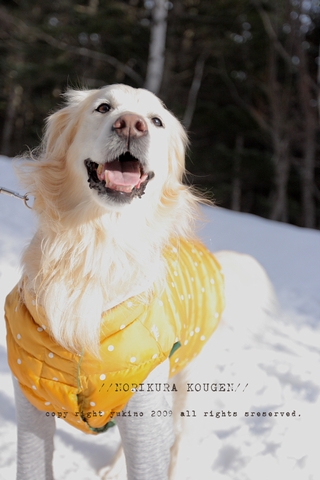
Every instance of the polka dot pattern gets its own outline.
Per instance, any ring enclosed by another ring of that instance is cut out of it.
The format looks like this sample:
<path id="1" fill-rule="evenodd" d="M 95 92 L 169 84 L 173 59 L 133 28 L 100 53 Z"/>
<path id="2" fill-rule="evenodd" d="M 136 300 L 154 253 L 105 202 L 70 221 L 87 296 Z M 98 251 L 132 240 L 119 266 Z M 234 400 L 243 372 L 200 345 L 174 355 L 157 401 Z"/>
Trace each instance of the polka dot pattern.
<path id="1" fill-rule="evenodd" d="M 180 306 L 177 311 L 180 318 L 187 318 L 187 322 L 183 322 L 180 333 L 179 340 L 181 347 L 173 353 L 171 360 L 171 374 L 175 374 L 179 371 L 193 358 L 200 352 L 204 344 L 217 326 L 224 306 L 223 277 L 220 266 L 214 257 L 200 243 L 195 242 L 191 248 L 185 250 L 183 242 L 179 242 L 179 247 L 175 253 L 171 248 L 171 255 L 175 267 L 169 279 L 169 284 L 174 281 L 176 293 L 172 290 L 173 302 L 177 305 L 177 294 L 179 298 Z"/>
<path id="2" fill-rule="evenodd" d="M 218 263 L 200 243 L 176 240 L 164 253 L 167 264 L 167 284 L 158 289 L 156 284 L 153 297 L 145 302 L 133 298 L 103 314 L 101 334 L 101 353 L 103 360 L 97 361 L 88 354 L 70 354 L 66 356 L 61 346 L 52 343 L 49 325 L 39 305 L 34 306 L 24 291 L 25 305 L 19 301 L 19 290 L 14 290 L 10 305 L 6 307 L 6 317 L 14 319 L 9 326 L 9 360 L 14 375 L 20 383 L 26 396 L 37 408 L 49 412 L 69 412 L 65 420 L 90 434 L 90 428 L 102 428 L 109 421 L 112 407 L 121 409 L 138 387 L 129 383 L 133 378 L 137 385 L 144 382 L 150 372 L 170 355 L 171 374 L 176 374 L 197 355 L 218 324 L 223 307 L 223 278 Z M 72 412 L 84 412 L 83 418 Z M 115 384 L 120 391 L 115 392 Z"/>

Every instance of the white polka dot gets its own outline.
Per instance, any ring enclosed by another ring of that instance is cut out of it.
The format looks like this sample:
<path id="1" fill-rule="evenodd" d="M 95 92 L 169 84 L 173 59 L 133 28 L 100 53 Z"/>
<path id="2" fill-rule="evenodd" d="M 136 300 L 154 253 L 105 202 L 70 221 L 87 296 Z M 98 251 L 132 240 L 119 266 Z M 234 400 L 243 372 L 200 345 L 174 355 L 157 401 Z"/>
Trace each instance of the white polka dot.
<path id="1" fill-rule="evenodd" d="M 177 253 L 177 248 L 175 247 L 173 247 L 172 250 L 173 253 Z"/>
<path id="2" fill-rule="evenodd" d="M 191 277 L 191 281 L 194 282 L 194 277 Z"/>
<path id="3" fill-rule="evenodd" d="M 49 358 L 54 358 L 54 354 L 51 352 L 48 354 Z"/>
<path id="4" fill-rule="evenodd" d="M 51 403 L 47 401 L 47 402 L 44 403 L 44 405 L 49 406 Z"/>
<path id="5" fill-rule="evenodd" d="M 156 359 L 158 356 L 158 355 L 156 352 L 152 357 L 152 359 Z"/>
<path id="6" fill-rule="evenodd" d="M 174 289 L 175 287 L 176 286 L 174 282 L 171 282 L 171 285 Z"/>
<path id="7" fill-rule="evenodd" d="M 188 344 L 188 340 L 185 340 L 184 343 L 184 345 L 187 345 Z"/>
<path id="8" fill-rule="evenodd" d="M 19 334 L 17 334 L 17 339 L 20 340 L 21 339 L 21 335 Z"/>
<path id="9" fill-rule="evenodd" d="M 200 332 L 200 328 L 198 327 L 196 327 L 195 330 L 196 333 L 199 333 Z"/>
<path id="10" fill-rule="evenodd" d="M 37 387 L 34 385 L 32 385 L 32 389 L 35 390 L 37 390 Z"/>
<path id="11" fill-rule="evenodd" d="M 190 336 L 193 336 L 194 335 L 194 331 L 191 331 L 190 334 Z"/>
<path id="12" fill-rule="evenodd" d="M 205 288 L 203 286 L 201 289 L 202 292 L 205 292 Z"/>
<path id="13" fill-rule="evenodd" d="M 57 377 L 53 377 L 54 382 L 55 381 L 58 381 L 58 378 Z"/>
<path id="14" fill-rule="evenodd" d="M 17 362 L 20 366 L 22 363 L 21 359 L 18 359 Z"/>
<path id="15" fill-rule="evenodd" d="M 175 361 L 175 363 L 178 363 L 179 362 L 179 358 L 176 358 Z"/>
<path id="16" fill-rule="evenodd" d="M 129 301 L 128 300 L 127 305 L 129 308 L 132 307 L 133 303 L 132 301 Z"/>
<path id="17" fill-rule="evenodd" d="M 198 262 L 194 262 L 194 264 L 197 268 L 198 265 Z"/>
<path id="18" fill-rule="evenodd" d="M 215 282 L 213 278 L 211 278 L 210 281 L 211 284 L 215 284 Z"/>
<path id="19" fill-rule="evenodd" d="M 200 338 L 201 341 L 204 341 L 206 338 L 203 334 Z"/>
<path id="20" fill-rule="evenodd" d="M 193 247 L 192 252 L 193 253 L 197 253 L 197 252 Z"/>
<path id="21" fill-rule="evenodd" d="M 201 251 L 199 252 L 200 256 L 203 256 L 203 252 Z"/>
<path id="22" fill-rule="evenodd" d="M 174 373 L 176 369 L 174 368 L 172 368 L 171 371 L 171 373 Z"/>
<path id="23" fill-rule="evenodd" d="M 192 295 L 190 294 L 188 294 L 188 299 L 191 299 L 192 297 Z"/>
<path id="24" fill-rule="evenodd" d="M 110 351 L 110 352 L 114 350 L 114 346 L 113 345 L 109 345 L 108 347 L 108 351 Z"/>
<path id="25" fill-rule="evenodd" d="M 136 356 L 135 358 L 134 356 L 130 358 L 130 362 L 133 363 L 137 362 L 136 361 Z"/>
<path id="26" fill-rule="evenodd" d="M 106 379 L 106 375 L 105 374 L 101 374 L 100 376 L 100 380 L 102 380 L 102 381 Z"/>
<path id="27" fill-rule="evenodd" d="M 180 296 L 181 300 L 184 300 L 184 295 L 182 295 Z"/>
<path id="28" fill-rule="evenodd" d="M 96 407 L 96 403 L 92 401 L 90 402 L 90 406 L 94 407 L 95 405 Z"/>
<path id="29" fill-rule="evenodd" d="M 176 271 L 174 271 L 174 276 L 178 276 L 178 272 Z"/>
<path id="30" fill-rule="evenodd" d="M 42 327 L 38 327 L 37 330 L 38 332 L 42 332 L 43 330 L 43 328 Z"/>
<path id="31" fill-rule="evenodd" d="M 124 329 L 124 328 L 127 326 L 123 324 L 120 326 L 120 330 Z"/>

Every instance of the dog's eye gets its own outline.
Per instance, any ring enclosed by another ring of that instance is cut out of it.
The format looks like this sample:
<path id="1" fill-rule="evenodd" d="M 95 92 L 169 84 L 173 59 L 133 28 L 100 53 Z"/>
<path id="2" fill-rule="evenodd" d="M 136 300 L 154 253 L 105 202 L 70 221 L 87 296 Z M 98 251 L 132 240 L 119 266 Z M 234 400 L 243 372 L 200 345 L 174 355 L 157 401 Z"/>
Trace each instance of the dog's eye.
<path id="1" fill-rule="evenodd" d="M 103 114 L 109 112 L 111 108 L 111 106 L 110 105 L 106 103 L 104 103 L 100 104 L 97 108 L 96 111 Z"/>
<path id="2" fill-rule="evenodd" d="M 162 127 L 164 126 L 163 123 L 161 119 L 157 117 L 154 117 L 151 119 L 154 125 L 158 127 Z"/>

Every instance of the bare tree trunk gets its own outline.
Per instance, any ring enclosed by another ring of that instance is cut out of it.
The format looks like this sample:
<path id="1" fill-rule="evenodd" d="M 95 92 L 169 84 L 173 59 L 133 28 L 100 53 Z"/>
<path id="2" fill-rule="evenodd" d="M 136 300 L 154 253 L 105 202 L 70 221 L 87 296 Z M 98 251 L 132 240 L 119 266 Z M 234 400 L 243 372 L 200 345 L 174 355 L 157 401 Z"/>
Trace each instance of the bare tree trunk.
<path id="1" fill-rule="evenodd" d="M 287 192 L 287 187 L 290 168 L 289 143 L 287 139 L 281 139 L 276 133 L 273 140 L 274 152 L 275 182 L 275 191 L 272 198 L 273 202 L 270 218 L 277 221 L 288 222 L 288 217 Z"/>
<path id="2" fill-rule="evenodd" d="M 13 85 L 8 103 L 7 104 L 6 115 L 3 129 L 2 134 L 2 141 L 1 150 L 4 155 L 10 155 L 11 148 L 11 143 L 10 143 L 15 123 L 18 108 L 21 102 L 22 97 L 23 89 L 20 85 Z"/>
<path id="3" fill-rule="evenodd" d="M 241 211 L 241 181 L 240 177 L 241 165 L 241 158 L 243 147 L 244 140 L 243 135 L 237 135 L 236 140 L 234 160 L 233 176 L 232 189 L 232 196 L 231 209 L 235 211 Z"/>
<path id="4" fill-rule="evenodd" d="M 299 58 L 300 58 L 298 83 L 300 98 L 300 107 L 303 114 L 304 120 L 303 124 L 304 128 L 304 149 L 301 172 L 303 225 L 306 227 L 315 228 L 315 208 L 314 197 L 315 175 L 316 138 L 316 134 L 318 127 L 315 113 L 315 109 L 312 105 L 312 99 L 311 84 L 309 75 L 305 50 L 301 44 L 303 37 L 297 38 Z"/>
<path id="5" fill-rule="evenodd" d="M 274 220 L 286 222 L 288 218 L 287 191 L 287 186 L 289 177 L 290 165 L 289 144 L 287 104 L 283 91 L 281 91 L 277 76 L 277 53 L 273 43 L 270 44 L 269 67 L 269 84 L 268 93 L 271 110 L 271 133 L 273 145 L 273 160 L 275 171 L 275 191 L 272 198 L 273 202 L 270 218 Z"/>
<path id="6" fill-rule="evenodd" d="M 163 74 L 166 37 L 167 23 L 167 0 L 154 0 L 154 6 L 152 12 L 152 22 L 150 39 L 149 50 L 149 56 L 145 83 L 144 87 L 157 95 L 160 90 Z"/>

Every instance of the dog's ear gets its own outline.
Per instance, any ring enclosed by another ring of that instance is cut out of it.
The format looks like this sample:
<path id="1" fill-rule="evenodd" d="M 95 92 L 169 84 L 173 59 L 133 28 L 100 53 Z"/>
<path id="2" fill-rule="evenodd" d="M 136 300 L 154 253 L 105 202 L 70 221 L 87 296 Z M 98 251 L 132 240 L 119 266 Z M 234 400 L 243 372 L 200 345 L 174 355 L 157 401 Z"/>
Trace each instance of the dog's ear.
<path id="1" fill-rule="evenodd" d="M 87 98 L 89 95 L 93 93 L 93 90 L 80 90 L 68 89 L 63 95 L 63 97 L 69 105 L 77 105 Z"/>
<path id="2" fill-rule="evenodd" d="M 76 134 L 78 125 L 81 117 L 81 112 L 87 102 L 83 101 L 90 95 L 90 91 L 69 91 L 66 96 L 67 101 L 65 106 L 48 117 L 46 121 L 46 126 L 44 136 L 40 147 L 27 155 L 16 163 L 16 170 L 21 182 L 25 187 L 28 192 L 36 198 L 34 205 L 34 210 L 41 212 L 45 210 L 53 217 L 57 208 L 57 195 L 59 195 L 59 189 L 65 180 L 66 172 L 64 167 L 66 160 L 68 151 Z"/>
<path id="3" fill-rule="evenodd" d="M 79 111 L 82 102 L 92 93 L 87 90 L 68 90 L 64 95 L 67 105 L 61 109 L 49 116 L 46 121 L 46 126 L 44 138 L 44 149 L 46 153 L 45 157 L 49 157 L 52 159 L 64 158 L 65 154 L 73 139 L 76 132 L 77 126 L 80 118 Z"/>
<path id="4" fill-rule="evenodd" d="M 193 223 L 198 214 L 198 205 L 200 198 L 194 190 L 183 182 L 185 171 L 185 157 L 188 144 L 188 139 L 186 131 L 178 120 L 174 117 L 174 121 L 170 126 L 169 156 L 168 175 L 163 187 L 161 202 L 159 202 L 158 211 L 159 215 L 163 218 L 163 225 L 171 221 L 175 225 L 174 229 L 176 237 L 192 237 L 193 233 Z"/>
<path id="5" fill-rule="evenodd" d="M 175 118 L 175 124 L 171 131 L 171 135 L 169 151 L 169 178 L 173 179 L 177 182 L 182 182 L 183 177 L 185 173 L 185 159 L 186 149 L 188 145 L 188 139 L 187 134 L 185 130 L 179 121 Z"/>

